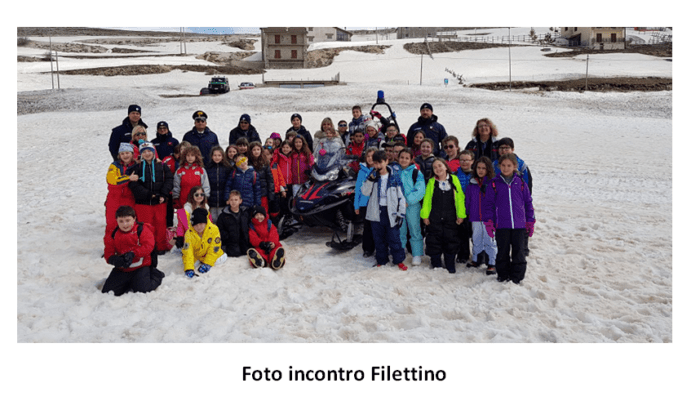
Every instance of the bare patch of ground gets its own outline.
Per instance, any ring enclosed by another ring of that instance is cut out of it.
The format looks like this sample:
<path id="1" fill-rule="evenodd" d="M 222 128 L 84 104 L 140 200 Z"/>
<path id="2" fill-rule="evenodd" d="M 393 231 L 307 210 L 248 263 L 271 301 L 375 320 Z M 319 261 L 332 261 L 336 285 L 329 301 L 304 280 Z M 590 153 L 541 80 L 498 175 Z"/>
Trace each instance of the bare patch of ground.
<path id="1" fill-rule="evenodd" d="M 348 50 L 377 54 L 383 54 L 385 49 L 392 47 L 388 45 L 369 45 L 367 46 L 362 46 L 344 47 L 314 50 L 307 53 L 307 60 L 309 68 L 315 68 L 324 67 L 332 64 L 334 57 L 341 53 L 340 52 Z"/>
<path id="2" fill-rule="evenodd" d="M 73 75 L 97 75 L 108 76 L 131 75 L 139 75 L 167 73 L 175 70 L 203 72 L 207 75 L 214 75 L 218 74 L 227 75 L 246 75 L 261 74 L 265 70 L 230 66 L 212 66 L 190 65 L 182 64 L 184 65 L 142 65 L 92 68 L 84 69 L 62 70 L 60 74 Z"/>
<path id="3" fill-rule="evenodd" d="M 507 90 L 511 87 L 517 89 L 537 88 L 541 91 L 600 91 L 604 92 L 615 91 L 657 91 L 672 90 L 672 78 L 666 78 L 652 77 L 636 78 L 620 77 L 622 78 L 589 78 L 586 85 L 586 79 L 580 79 L 561 81 L 526 81 L 502 82 L 474 84 L 470 85 L 470 87 L 480 88 L 494 90 Z"/>
<path id="4" fill-rule="evenodd" d="M 452 52 L 466 50 L 475 50 L 499 47 L 508 47 L 508 44 L 489 43 L 477 42 L 445 41 L 440 42 L 429 42 L 430 52 L 424 42 L 416 42 L 404 44 L 404 49 L 410 53 L 415 54 L 422 54 L 439 53 Z"/>
<path id="5" fill-rule="evenodd" d="M 235 61 L 239 61 L 243 59 L 251 56 L 257 52 L 207 52 L 203 54 L 196 56 L 197 59 L 201 59 L 223 66 L 232 66 Z"/>
<path id="6" fill-rule="evenodd" d="M 242 50 L 246 50 L 250 51 L 255 49 L 255 44 L 256 40 L 250 39 L 236 39 L 238 40 L 224 41 L 225 45 L 238 48 Z"/>
<path id="7" fill-rule="evenodd" d="M 572 57 L 583 54 L 598 54 L 621 53 L 638 53 L 658 57 L 672 57 L 672 43 L 665 45 L 632 45 L 625 49 L 605 50 L 582 48 L 578 48 L 568 52 L 561 52 L 546 54 L 547 57 Z"/>

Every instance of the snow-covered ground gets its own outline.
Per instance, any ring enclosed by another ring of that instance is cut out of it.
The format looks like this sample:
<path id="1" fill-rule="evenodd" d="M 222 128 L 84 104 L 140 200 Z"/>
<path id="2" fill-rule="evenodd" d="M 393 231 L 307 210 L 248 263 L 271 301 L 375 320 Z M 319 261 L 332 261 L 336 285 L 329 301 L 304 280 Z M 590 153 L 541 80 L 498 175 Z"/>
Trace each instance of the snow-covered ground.
<path id="1" fill-rule="evenodd" d="M 209 78 L 202 73 L 176 71 L 166 74 L 116 77 L 61 75 L 61 91 L 52 92 L 48 63 L 17 63 L 17 92 L 43 96 L 49 112 L 17 116 L 17 342 L 24 343 L 160 342 L 361 343 L 626 343 L 672 343 L 672 92 L 622 93 L 497 92 L 459 87 L 445 68 L 464 75 L 469 83 L 508 80 L 508 48 L 437 54 L 423 59 L 423 85 L 419 85 L 421 57 L 403 51 L 404 40 L 384 40 L 379 43 L 392 45 L 382 56 L 345 50 L 328 67 L 310 70 L 267 70 L 266 78 L 326 79 L 338 73 L 348 85 L 304 90 L 265 88 L 231 92 L 221 96 L 165 98 L 159 95 L 196 94 Z M 111 128 L 122 122 L 129 104 L 140 104 L 152 138 L 156 121 L 167 120 L 178 140 L 192 127 L 191 112 L 201 109 L 209 115 L 208 124 L 223 144 L 242 113 L 248 113 L 262 137 L 287 130 L 292 112 L 301 112 L 304 125 L 314 133 L 324 117 L 350 120 L 352 105 L 361 104 L 366 112 L 376 98 L 376 90 L 384 90 L 404 132 L 418 117 L 420 103 L 430 102 L 447 132 L 466 144 L 477 119 L 488 116 L 516 145 L 516 153 L 532 167 L 537 223 L 525 280 L 519 285 L 499 283 L 482 271 L 459 266 L 456 275 L 429 268 L 428 259 L 404 272 L 391 265 L 375 270 L 359 249 L 340 254 L 324 246 L 331 232 L 321 229 L 305 229 L 284 241 L 289 260 L 283 270 L 251 269 L 245 259 L 229 259 L 223 267 L 193 280 L 183 276 L 181 259 L 174 253 L 162 257 L 159 266 L 167 275 L 156 292 L 115 297 L 99 292 L 111 268 L 101 259 L 104 224 L 105 175 L 111 159 L 106 148 Z M 433 348 L 440 356 L 424 357 L 422 364 L 455 366 L 451 374 L 472 372 L 480 381 L 496 374 L 513 351 L 537 361 L 539 348 L 498 350 L 499 360 L 492 360 L 486 352 L 456 345 Z M 513 80 L 580 77 L 586 70 L 585 58 L 545 58 L 538 46 L 511 48 Z M 593 76 L 672 76 L 670 61 L 637 54 L 607 54 L 590 56 L 589 72 Z M 308 361 L 308 368 L 338 368 L 339 361 L 322 362 L 320 354 L 308 355 L 297 346 L 277 352 L 291 359 L 280 361 L 266 353 L 236 348 L 250 363 L 282 369 Z M 207 63 L 191 57 L 141 57 L 130 59 L 60 59 L 61 69 L 88 68 L 110 65 Z M 417 363 L 394 349 L 367 345 L 362 351 L 385 357 L 362 359 L 354 355 L 358 349 L 342 348 L 341 354 L 363 366 L 391 363 L 409 367 Z M 179 367 L 169 347 L 160 360 L 174 387 L 186 369 L 196 379 L 199 366 Z M 610 382 L 616 372 L 609 366 L 598 366 L 587 351 L 581 348 L 568 355 L 609 374 L 599 382 Z M 471 349 L 482 365 L 467 367 L 443 359 L 454 352 L 468 366 Z M 221 51 L 221 43 L 188 44 L 188 52 Z M 238 368 L 210 373 L 220 380 L 241 375 Z M 172 54 L 178 43 L 143 47 Z M 261 82 L 261 76 L 228 76 L 232 83 L 243 81 Z M 17 48 L 18 55 L 37 55 L 36 49 Z M 527 370 L 529 361 L 518 360 L 512 367 Z M 624 355 L 628 361 L 639 361 L 640 355 Z M 205 359 L 219 357 L 204 350 Z"/>

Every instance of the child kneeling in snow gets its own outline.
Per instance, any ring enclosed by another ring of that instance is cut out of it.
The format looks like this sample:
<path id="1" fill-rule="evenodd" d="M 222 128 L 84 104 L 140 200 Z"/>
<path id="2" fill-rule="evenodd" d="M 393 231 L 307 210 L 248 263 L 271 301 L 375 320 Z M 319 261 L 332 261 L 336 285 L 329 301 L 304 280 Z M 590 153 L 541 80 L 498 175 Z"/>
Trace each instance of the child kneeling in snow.
<path id="1" fill-rule="evenodd" d="M 249 239 L 252 247 L 248 251 L 248 255 L 251 265 L 256 268 L 263 267 L 270 267 L 275 270 L 282 268 L 285 263 L 285 251 L 279 241 L 277 229 L 267 217 L 264 208 L 259 205 L 255 205 L 252 210 L 252 217 L 249 232 Z"/>
<path id="2" fill-rule="evenodd" d="M 114 266 L 102 288 L 103 294 L 112 291 L 116 297 L 130 291 L 146 293 L 156 289 L 161 283 L 164 274 L 156 268 L 157 262 L 157 255 L 154 251 L 155 243 L 153 228 L 150 224 L 137 222 L 135 210 L 129 206 L 120 206 L 115 213 L 118 227 L 104 237 L 105 248 L 104 257 L 109 264 Z"/>
<path id="3" fill-rule="evenodd" d="M 221 239 L 218 227 L 209 220 L 207 211 L 201 208 L 197 208 L 191 213 L 190 226 L 185 235 L 185 242 L 182 251 L 182 256 L 185 274 L 190 278 L 195 276 L 195 267 L 201 273 L 206 273 L 211 269 L 213 265 L 220 266 L 226 261 L 227 257 L 221 247 Z"/>

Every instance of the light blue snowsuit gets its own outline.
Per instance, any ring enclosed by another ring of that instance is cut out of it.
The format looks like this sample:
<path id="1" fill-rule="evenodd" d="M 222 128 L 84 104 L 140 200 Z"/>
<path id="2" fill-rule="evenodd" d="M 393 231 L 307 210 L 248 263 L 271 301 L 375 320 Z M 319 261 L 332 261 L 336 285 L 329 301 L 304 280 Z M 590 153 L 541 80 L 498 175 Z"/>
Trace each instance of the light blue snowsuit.
<path id="1" fill-rule="evenodd" d="M 406 216 L 400 228 L 400 237 L 402 245 L 405 249 L 407 241 L 407 230 L 410 230 L 411 238 L 411 248 L 413 256 L 424 256 L 424 249 L 423 238 L 421 234 L 420 219 L 421 201 L 425 195 L 425 180 L 422 172 L 417 171 L 417 178 L 414 185 L 413 176 L 413 172 L 416 168 L 415 164 L 411 164 L 406 168 L 401 171 L 401 178 L 403 186 L 404 195 L 406 199 Z"/>

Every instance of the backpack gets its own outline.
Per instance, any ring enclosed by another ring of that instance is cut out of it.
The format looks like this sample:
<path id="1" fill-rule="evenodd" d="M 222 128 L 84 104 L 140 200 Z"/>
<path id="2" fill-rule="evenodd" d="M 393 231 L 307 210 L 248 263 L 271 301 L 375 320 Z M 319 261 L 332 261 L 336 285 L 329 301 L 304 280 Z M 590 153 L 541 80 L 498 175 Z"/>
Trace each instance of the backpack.
<path id="1" fill-rule="evenodd" d="M 157 256 L 158 258 L 158 253 L 155 246 L 150 255 L 151 259 L 151 263 L 150 267 L 155 268 L 157 267 L 158 261 Z M 137 222 L 139 221 L 136 222 L 137 226 L 137 235 L 139 239 L 141 234 L 143 230 L 144 224 L 143 222 Z M 111 238 L 114 239 L 116 234 L 119 229 L 118 225 L 113 231 L 111 234 Z"/>

